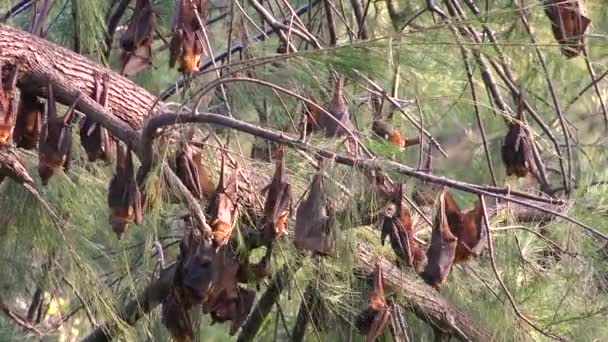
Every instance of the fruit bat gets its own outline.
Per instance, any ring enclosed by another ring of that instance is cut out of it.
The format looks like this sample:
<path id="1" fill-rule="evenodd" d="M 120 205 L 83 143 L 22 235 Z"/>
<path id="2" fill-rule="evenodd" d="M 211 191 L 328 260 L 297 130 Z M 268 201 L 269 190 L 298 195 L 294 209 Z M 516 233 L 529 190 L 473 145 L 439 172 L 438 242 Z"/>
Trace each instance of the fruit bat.
<path id="1" fill-rule="evenodd" d="M 119 239 L 126 230 L 132 221 L 139 225 L 142 221 L 142 198 L 135 176 L 131 150 L 128 148 L 126 152 L 120 144 L 117 144 L 117 153 L 116 170 L 110 183 L 108 195 L 108 203 L 110 210 L 110 223 L 114 232 L 116 233 Z"/>
<path id="2" fill-rule="evenodd" d="M 374 274 L 374 284 L 367 304 L 365 308 L 356 318 L 355 325 L 360 333 L 366 336 L 366 342 L 372 342 L 382 335 L 386 327 L 390 320 L 391 313 L 386 300 L 384 297 L 383 284 L 383 277 L 381 267 L 379 263 L 376 267 Z"/>
<path id="3" fill-rule="evenodd" d="M 137 0 L 131 20 L 125 32 L 120 40 L 120 45 L 122 49 L 121 59 L 122 65 L 120 74 L 129 76 L 137 73 L 147 68 L 152 63 L 152 47 L 153 37 L 156 25 L 156 18 L 150 0 Z"/>
<path id="4" fill-rule="evenodd" d="M 209 293 L 213 279 L 213 272 L 217 271 L 214 266 L 215 251 L 210 241 L 201 236 L 191 223 L 180 243 L 180 252 L 177 263 L 174 281 L 174 286 L 178 291 L 180 299 L 185 307 L 190 307 L 194 305 L 202 304 Z"/>
<path id="5" fill-rule="evenodd" d="M 231 321 L 230 330 L 230 335 L 234 335 L 251 310 L 255 297 L 255 291 L 241 287 L 237 284 L 238 273 L 240 266 L 233 253 L 228 247 L 224 245 L 217 252 L 214 257 L 213 276 L 212 286 L 203 304 L 203 313 L 210 313 L 213 322 L 222 322 Z"/>
<path id="6" fill-rule="evenodd" d="M 372 131 L 379 136 L 385 139 L 402 150 L 410 146 L 419 144 L 421 138 L 417 137 L 409 139 L 405 137 L 397 130 L 389 126 L 387 123 L 378 120 L 373 122 L 372 127 Z"/>
<path id="7" fill-rule="evenodd" d="M 426 253 L 428 262 L 424 270 L 420 275 L 425 282 L 438 290 L 441 285 L 446 281 L 453 265 L 457 243 L 457 238 L 450 230 L 446 210 L 446 193 L 445 190 L 439 195 L 437 209 L 433 226 L 430 245 Z"/>
<path id="8" fill-rule="evenodd" d="M 40 101 L 35 93 L 22 89 L 20 95 L 19 108 L 15 123 L 14 136 L 14 140 L 17 147 L 29 150 L 36 148 L 38 144 L 43 117 L 45 109 L 44 104 Z"/>
<path id="9" fill-rule="evenodd" d="M 271 183 L 264 188 L 262 192 L 268 192 L 264 206 L 264 223 L 266 227 L 267 236 L 272 237 L 283 236 L 286 232 L 288 220 L 291 213 L 291 204 L 292 198 L 290 185 L 287 181 L 286 176 L 284 158 L 284 147 L 280 146 L 275 151 L 276 166 L 274 175 Z"/>
<path id="10" fill-rule="evenodd" d="M 48 84 L 48 89 L 47 114 L 46 122 L 42 125 L 39 146 L 39 157 L 38 172 L 44 186 L 46 185 L 51 176 L 58 170 L 63 168 L 65 172 L 69 170 L 70 164 L 72 141 L 70 121 L 74 113 L 74 109 L 80 97 L 77 98 L 62 118 L 57 117 L 56 101 L 54 94 L 52 85 Z"/>
<path id="11" fill-rule="evenodd" d="M 196 71 L 204 52 L 202 43 L 197 34 L 201 32 L 201 28 L 197 16 L 203 21 L 206 16 L 206 1 L 202 0 L 178 0 L 177 8 L 174 19 L 173 26 L 173 35 L 170 44 L 170 57 L 169 64 L 172 69 L 179 60 L 179 64 L 178 71 L 187 73 Z"/>
<path id="12" fill-rule="evenodd" d="M 403 185 L 402 183 L 397 186 L 397 190 L 394 193 L 393 203 L 395 204 L 395 214 L 390 216 L 385 216 L 382 224 L 381 241 L 383 246 L 388 235 L 392 248 L 398 258 L 414 269 L 419 270 L 424 262 L 425 256 L 423 250 L 415 239 L 415 235 L 409 210 L 402 204 L 403 196 Z"/>
<path id="13" fill-rule="evenodd" d="M 217 187 L 210 199 L 207 211 L 208 215 L 212 218 L 211 227 L 213 231 L 213 244 L 218 247 L 225 245 L 229 240 L 231 235 L 238 215 L 237 204 L 237 198 L 238 186 L 236 173 L 231 176 L 228 181 L 225 181 L 225 162 L 223 154 L 222 159 L 220 177 Z"/>
<path id="14" fill-rule="evenodd" d="M 194 161 L 192 147 L 186 142 L 181 142 L 176 154 L 174 162 L 176 174 L 182 182 L 185 185 L 195 198 L 202 199 L 202 194 L 199 171 L 198 167 Z"/>
<path id="15" fill-rule="evenodd" d="M 314 131 L 318 130 L 320 127 L 319 125 L 320 109 L 315 107 L 308 103 L 305 103 L 304 108 L 304 130 L 306 135 L 310 135 Z"/>
<path id="16" fill-rule="evenodd" d="M 161 321 L 170 333 L 174 341 L 181 342 L 189 342 L 194 341 L 194 331 L 192 319 L 189 307 L 183 303 L 178 292 L 173 290 L 172 293 L 162 302 Z"/>
<path id="17" fill-rule="evenodd" d="M 0 146 L 4 146 L 9 145 L 13 134 L 14 125 L 16 110 L 17 106 L 15 102 L 14 89 L 15 91 L 19 71 L 20 63 L 16 63 L 13 71 L 4 82 L 5 76 L 6 76 L 2 67 L 2 63 L 0 63 L 0 80 L 2 80 L 0 90 Z"/>
<path id="18" fill-rule="evenodd" d="M 532 151 L 531 143 L 529 134 L 526 128 L 522 126 L 524 106 L 523 96 L 520 95 L 517 115 L 515 121 L 510 122 L 506 136 L 502 139 L 501 150 L 501 156 L 506 168 L 506 176 L 516 175 L 516 177 L 526 177 L 530 171 L 535 175 L 535 166 Z"/>
<path id="19" fill-rule="evenodd" d="M 545 3 L 545 12 L 551 23 L 551 28 L 554 36 L 560 45 L 561 53 L 569 59 L 578 56 L 584 51 L 584 34 L 591 21 L 583 12 L 582 6 L 579 0 L 547 0 Z"/>
<path id="20" fill-rule="evenodd" d="M 90 162 L 100 159 L 106 162 L 111 162 L 114 158 L 114 144 L 107 130 L 88 116 L 86 116 L 80 129 L 80 137 L 81 143 L 87 155 Z M 107 109 L 108 96 L 110 79 L 109 74 L 104 74 L 100 77 L 100 75 L 96 73 L 94 77 L 95 84 L 93 98 L 94 100 Z M 103 86 L 100 79 L 103 79 Z"/>
<path id="21" fill-rule="evenodd" d="M 412 194 L 412 198 L 417 205 L 421 207 L 432 207 L 434 204 L 437 195 L 441 190 L 439 185 L 432 183 L 423 180 L 416 183 Z M 431 173 L 432 171 L 432 154 L 430 148 L 429 148 L 424 168 L 424 172 Z"/>
<path id="22" fill-rule="evenodd" d="M 302 202 L 296 211 L 295 233 L 294 242 L 297 248 L 303 250 L 308 250 L 321 255 L 329 255 L 333 249 L 334 241 L 332 231 L 333 215 L 327 199 L 324 187 L 322 170 L 320 170 L 313 178 L 307 198 Z"/>
<path id="23" fill-rule="evenodd" d="M 324 130 L 326 137 L 340 136 L 344 136 L 349 133 L 341 126 L 343 126 L 352 131 L 353 126 L 350 120 L 347 103 L 344 98 L 344 76 L 338 76 L 334 83 L 333 97 L 327 107 L 328 112 L 332 115 L 330 117 L 325 113 L 319 113 L 319 120 L 318 118 L 319 126 Z M 341 122 L 343 125 L 339 125 L 337 121 Z"/>
<path id="24" fill-rule="evenodd" d="M 454 261 L 454 263 L 460 263 L 468 261 L 473 257 L 478 257 L 483 249 L 486 238 L 486 233 L 482 226 L 483 210 L 481 202 L 477 201 L 472 209 L 462 213 L 450 193 L 446 191 L 445 196 L 445 210 L 450 230 L 458 240 Z"/>

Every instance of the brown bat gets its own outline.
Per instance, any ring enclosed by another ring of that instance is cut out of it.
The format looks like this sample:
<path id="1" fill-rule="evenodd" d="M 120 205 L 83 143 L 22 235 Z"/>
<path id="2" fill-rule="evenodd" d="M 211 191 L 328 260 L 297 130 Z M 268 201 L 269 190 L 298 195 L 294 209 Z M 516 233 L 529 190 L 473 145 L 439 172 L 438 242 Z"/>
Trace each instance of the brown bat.
<path id="1" fill-rule="evenodd" d="M 206 8 L 207 2 L 203 0 L 178 0 L 177 8 L 173 25 L 173 36 L 170 43 L 170 57 L 169 64 L 172 69 L 179 59 L 179 64 L 178 71 L 188 73 L 196 71 L 204 52 L 203 45 L 197 34 L 202 32 L 198 18 L 200 18 L 202 23 L 206 16 Z"/>
<path id="2" fill-rule="evenodd" d="M 0 146 L 4 146 L 9 145 L 13 134 L 15 116 L 17 107 L 14 94 L 18 77 L 20 63 L 16 63 L 13 71 L 4 83 L 4 79 L 5 73 L 0 62 L 0 80 L 2 80 L 0 90 Z"/>
<path id="3" fill-rule="evenodd" d="M 308 250 L 321 255 L 330 255 L 334 245 L 334 240 L 332 232 L 333 216 L 332 211 L 327 199 L 323 182 L 323 173 L 321 168 L 318 173 L 313 177 L 308 196 L 300 205 L 296 211 L 295 232 L 294 242 L 297 249 Z"/>
<path id="4" fill-rule="evenodd" d="M 414 190 L 412 194 L 412 198 L 417 205 L 421 207 L 432 207 L 434 204 L 437 195 L 441 189 L 439 185 L 422 180 L 415 184 Z M 427 157 L 424 168 L 424 172 L 431 173 L 432 171 L 432 154 L 429 146 Z"/>
<path id="5" fill-rule="evenodd" d="M 22 89 L 20 95 L 19 110 L 17 115 L 13 137 L 17 147 L 29 150 L 36 148 L 38 144 L 43 117 L 45 109 L 44 104 L 40 101 L 35 93 Z"/>
<path id="6" fill-rule="evenodd" d="M 200 188 L 204 197 L 209 198 L 211 197 L 215 190 L 215 186 L 212 181 L 206 169 L 203 165 L 202 160 L 202 156 L 200 152 L 195 152 L 192 158 L 194 162 L 198 169 L 198 172 Z"/>
<path id="7" fill-rule="evenodd" d="M 483 208 L 478 200 L 473 208 L 464 213 L 459 208 L 450 193 L 446 191 L 445 196 L 445 210 L 450 230 L 458 240 L 455 254 L 454 263 L 462 263 L 480 255 L 484 245 L 483 243 L 486 239 L 486 232 L 482 228 Z"/>
<path id="8" fill-rule="evenodd" d="M 185 185 L 195 198 L 202 199 L 202 191 L 200 181 L 199 169 L 193 158 L 193 154 L 192 147 L 186 142 L 181 142 L 176 154 L 174 162 L 176 174 L 182 182 Z"/>
<path id="9" fill-rule="evenodd" d="M 47 185 L 48 181 L 57 170 L 62 169 L 68 172 L 70 165 L 72 141 L 70 121 L 74 113 L 74 109 L 79 100 L 80 94 L 78 97 L 67 111 L 65 115 L 61 118 L 57 117 L 56 101 L 54 94 L 52 85 L 48 84 L 48 89 L 47 114 L 46 122 L 42 125 L 39 146 L 39 157 L 38 172 L 43 185 Z"/>
<path id="10" fill-rule="evenodd" d="M 80 130 L 80 137 L 81 143 L 91 163 L 98 159 L 102 160 L 108 163 L 115 159 L 114 152 L 114 143 L 107 130 L 99 124 L 87 116 L 84 120 Z M 94 76 L 95 83 L 93 99 L 105 108 L 108 108 L 107 104 L 108 100 L 109 85 L 110 79 L 109 74 L 98 75 L 96 72 Z M 101 77 L 103 81 L 103 86 L 100 80 Z"/>
<path id="11" fill-rule="evenodd" d="M 401 182 L 397 187 L 397 189 L 394 194 L 393 202 L 396 206 L 394 215 L 385 217 L 382 224 L 381 241 L 383 246 L 388 235 L 391 243 L 391 246 L 397 257 L 408 265 L 416 270 L 420 270 L 426 258 L 423 250 L 415 239 L 415 233 L 412 224 L 410 212 L 402 203 L 403 197 L 403 185 Z"/>
<path id="12" fill-rule="evenodd" d="M 551 22 L 551 27 L 554 36 L 560 45 L 562 54 L 569 59 L 580 55 L 584 49 L 584 35 L 591 21 L 583 12 L 582 6 L 579 0 L 545 0 L 545 12 Z"/>
<path id="13" fill-rule="evenodd" d="M 430 245 L 426 253 L 428 262 L 424 270 L 420 275 L 425 282 L 438 290 L 441 285 L 446 281 L 453 265 L 457 243 L 457 237 L 451 232 L 446 211 L 447 204 L 446 201 L 446 192 L 445 190 L 440 194 L 438 208 L 434 222 Z"/>
<path id="14" fill-rule="evenodd" d="M 526 128 L 522 126 L 524 110 L 524 105 L 523 94 L 519 98 L 518 110 L 516 120 L 509 123 L 508 131 L 501 144 L 501 156 L 506 168 L 506 176 L 514 175 L 517 177 L 526 177 L 529 172 L 536 173 L 535 165 L 533 157 L 530 136 Z"/>
<path id="15" fill-rule="evenodd" d="M 318 118 L 319 125 L 324 131 L 326 136 L 330 137 L 337 136 L 343 136 L 348 134 L 347 129 L 352 131 L 353 126 L 351 122 L 347 104 L 344 98 L 344 76 L 340 75 L 336 79 L 334 83 L 334 90 L 332 99 L 327 107 L 331 117 L 324 113 L 319 113 L 319 120 Z M 342 125 L 338 124 L 338 120 Z"/>
<path id="16" fill-rule="evenodd" d="M 233 253 L 228 246 L 222 246 L 215 255 L 213 273 L 213 284 L 203 304 L 203 312 L 211 314 L 213 322 L 220 322 L 231 321 L 230 331 L 230 335 L 234 335 L 251 310 L 255 297 L 255 291 L 244 288 L 238 285 L 237 280 L 240 266 Z"/>
<path id="17" fill-rule="evenodd" d="M 384 295 L 383 286 L 383 277 L 381 267 L 379 263 L 376 267 L 374 274 L 374 284 L 367 304 L 365 308 L 356 318 L 355 325 L 360 333 L 366 336 L 366 342 L 372 342 L 381 336 L 390 320 L 391 312 Z"/>
<path id="18" fill-rule="evenodd" d="M 286 176 L 284 158 L 284 147 L 280 146 L 275 151 L 276 166 L 274 175 L 271 183 L 264 188 L 261 192 L 267 192 L 267 195 L 264 207 L 264 223 L 266 227 L 267 236 L 276 237 L 284 235 L 286 232 L 288 222 L 291 211 L 291 204 L 292 198 L 290 185 L 287 181 Z"/>
<path id="19" fill-rule="evenodd" d="M 236 173 L 234 173 L 226 183 L 225 178 L 225 159 L 222 154 L 222 159 L 220 177 L 217 187 L 210 199 L 207 211 L 208 215 L 212 218 L 211 227 L 213 231 L 213 242 L 216 247 L 224 246 L 229 240 L 231 235 L 238 215 L 237 202 L 238 186 Z"/>
<path id="20" fill-rule="evenodd" d="M 131 20 L 125 32 L 120 40 L 120 45 L 122 49 L 121 60 L 122 64 L 121 71 L 121 75 L 133 75 L 145 69 L 152 64 L 152 45 L 156 24 L 156 17 L 150 0 L 137 0 Z"/>
<path id="21" fill-rule="evenodd" d="M 108 205 L 110 209 L 110 218 L 109 220 L 113 230 L 119 239 L 126 230 L 131 221 L 139 225 L 142 221 L 142 198 L 135 176 L 131 150 L 128 147 L 126 153 L 120 144 L 117 144 L 117 154 L 116 171 L 109 185 L 108 200 Z"/>
<path id="22" fill-rule="evenodd" d="M 420 137 L 411 138 L 411 139 L 404 137 L 398 130 L 391 127 L 386 123 L 381 121 L 374 121 L 372 125 L 372 131 L 379 136 L 401 149 L 404 149 L 410 146 L 416 145 L 420 143 Z"/>
<path id="23" fill-rule="evenodd" d="M 180 254 L 178 258 L 176 271 L 174 281 L 174 286 L 178 291 L 181 302 L 188 308 L 194 305 L 202 304 L 209 294 L 213 279 L 213 273 L 219 271 L 214 268 L 215 250 L 210 241 L 200 235 L 190 222 L 186 233 L 180 243 Z"/>
<path id="24" fill-rule="evenodd" d="M 161 320 L 163 324 L 170 333 L 174 341 L 181 342 L 189 342 L 194 341 L 194 331 L 190 308 L 182 302 L 177 291 L 173 291 L 162 303 Z"/>

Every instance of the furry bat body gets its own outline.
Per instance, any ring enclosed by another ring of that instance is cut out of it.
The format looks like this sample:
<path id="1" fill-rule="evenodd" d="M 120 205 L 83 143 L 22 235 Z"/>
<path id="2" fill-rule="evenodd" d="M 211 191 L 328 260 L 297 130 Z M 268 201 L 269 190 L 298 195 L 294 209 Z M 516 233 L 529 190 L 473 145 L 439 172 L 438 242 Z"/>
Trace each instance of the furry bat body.
<path id="1" fill-rule="evenodd" d="M 506 176 L 514 175 L 517 177 L 526 177 L 530 171 L 535 175 L 535 166 L 532 151 L 530 136 L 527 130 L 522 124 L 524 109 L 523 97 L 520 96 L 517 116 L 515 121 L 509 123 L 508 131 L 501 144 L 501 156 L 506 168 Z"/>
<path id="2" fill-rule="evenodd" d="M 57 117 L 56 101 L 54 96 L 53 87 L 49 83 L 48 90 L 47 113 L 46 122 L 42 125 L 39 146 L 39 157 L 38 172 L 43 184 L 46 185 L 48 181 L 57 170 L 62 169 L 68 172 L 70 165 L 72 142 L 70 122 L 74 112 L 74 108 L 79 100 L 77 98 L 62 118 Z"/>
<path id="3" fill-rule="evenodd" d="M 207 4 L 205 0 L 178 0 L 177 8 L 173 25 L 173 36 L 170 43 L 170 57 L 169 64 L 172 69 L 179 60 L 178 71 L 188 73 L 196 71 L 204 52 L 203 45 L 201 41 L 202 33 L 201 25 L 204 21 L 206 17 L 206 6 Z M 198 22 L 200 17 L 201 23 Z"/>
<path id="4" fill-rule="evenodd" d="M 36 94 L 22 89 L 20 96 L 20 100 L 19 109 L 16 120 L 14 132 L 14 140 L 17 147 L 29 150 L 35 149 L 38 145 L 45 108 L 44 104 L 39 100 Z"/>
<path id="5" fill-rule="evenodd" d="M 91 119 L 87 115 L 80 129 L 80 135 L 81 143 L 87 155 L 90 162 L 100 159 L 108 163 L 115 159 L 114 147 L 114 143 L 107 130 L 99 124 Z M 95 82 L 95 86 L 93 99 L 105 108 L 107 108 L 108 95 L 110 84 L 109 86 L 110 79 L 108 73 L 101 76 L 95 74 L 94 78 Z M 100 80 L 102 77 L 102 83 Z"/>
<path id="6" fill-rule="evenodd" d="M 471 258 L 479 256 L 483 248 L 486 237 L 485 231 L 482 227 L 483 210 L 480 201 L 476 202 L 473 208 L 464 213 L 460 210 L 450 193 L 445 192 L 445 210 L 450 230 L 458 240 L 455 253 L 454 263 L 461 263 L 470 260 Z"/>
<path id="7" fill-rule="evenodd" d="M 200 183 L 200 177 L 198 165 L 194 162 L 192 148 L 187 142 L 182 142 L 177 150 L 174 162 L 176 174 L 196 199 L 202 199 L 202 187 Z"/>
<path id="8" fill-rule="evenodd" d="M 14 92 L 16 88 L 20 63 L 16 64 L 12 73 L 6 78 L 6 83 L 4 80 L 6 75 L 3 69 L 2 63 L 0 63 L 0 78 L 1 82 L 0 91 L 0 146 L 5 146 L 10 144 L 13 133 L 15 121 L 15 116 L 17 107 Z"/>
<path id="9" fill-rule="evenodd" d="M 361 334 L 366 335 L 366 342 L 372 342 L 382 335 L 386 327 L 390 320 L 390 309 L 384 296 L 383 285 L 383 278 L 381 266 L 377 265 L 374 274 L 374 284 L 367 304 L 365 308 L 356 318 L 355 325 Z"/>
<path id="10" fill-rule="evenodd" d="M 131 21 L 120 40 L 120 45 L 122 49 L 121 60 L 122 64 L 121 71 L 121 75 L 133 75 L 149 67 L 152 63 L 152 45 L 154 33 L 156 25 L 156 17 L 150 0 L 137 0 Z"/>
<path id="11" fill-rule="evenodd" d="M 284 235 L 286 232 L 288 222 L 291 211 L 291 204 L 292 198 L 290 185 L 287 181 L 286 176 L 284 158 L 284 147 L 279 147 L 275 152 L 276 166 L 274 175 L 270 184 L 262 190 L 267 193 L 266 201 L 264 207 L 264 224 L 266 228 L 267 236 L 276 237 Z"/>
<path id="12" fill-rule="evenodd" d="M 220 178 L 218 185 L 209 202 L 207 212 L 212 219 L 211 226 L 213 233 L 213 242 L 215 246 L 222 246 L 226 244 L 230 238 L 238 215 L 238 211 L 236 203 L 237 198 L 238 186 L 236 173 L 231 176 L 226 182 L 225 177 L 225 163 L 223 155 Z"/>
<path id="13" fill-rule="evenodd" d="M 109 185 L 108 198 L 108 205 L 110 209 L 110 223 L 114 232 L 117 234 L 119 239 L 131 223 L 141 224 L 142 220 L 142 198 L 135 176 L 131 150 L 129 149 L 125 152 L 122 146 L 118 143 L 117 148 L 117 161 L 115 173 Z"/>
<path id="14" fill-rule="evenodd" d="M 584 35 L 591 21 L 584 13 L 582 5 L 579 0 L 547 0 L 545 3 L 545 13 L 552 23 L 551 28 L 554 36 L 560 45 L 561 51 L 564 56 L 569 59 L 580 55 L 584 50 Z"/>

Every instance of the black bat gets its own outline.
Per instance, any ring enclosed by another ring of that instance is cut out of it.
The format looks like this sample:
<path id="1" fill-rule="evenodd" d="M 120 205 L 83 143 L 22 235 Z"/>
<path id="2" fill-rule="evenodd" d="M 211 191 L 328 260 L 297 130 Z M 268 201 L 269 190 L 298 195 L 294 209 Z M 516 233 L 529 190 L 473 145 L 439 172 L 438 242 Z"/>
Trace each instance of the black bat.
<path id="1" fill-rule="evenodd" d="M 64 116 L 60 118 L 57 116 L 56 101 L 54 94 L 52 85 L 48 84 L 48 89 L 47 114 L 46 122 L 42 125 L 39 146 L 39 157 L 38 172 L 44 186 L 56 171 L 62 169 L 67 172 L 70 166 L 72 141 L 70 121 L 74 113 L 74 109 L 79 100 L 80 95 L 69 108 Z"/>
<path id="2" fill-rule="evenodd" d="M 84 120 L 80 130 L 80 137 L 81 143 L 91 163 L 99 159 L 109 163 L 115 158 L 114 151 L 115 149 L 113 140 L 106 129 L 92 119 L 87 116 Z M 94 76 L 95 83 L 93 99 L 107 109 L 108 96 L 110 84 L 110 78 L 108 74 L 100 75 L 96 73 Z M 102 79 L 103 83 L 101 82 L 100 78 Z"/>
<path id="3" fill-rule="evenodd" d="M 121 60 L 122 64 L 121 71 L 121 75 L 132 75 L 145 69 L 152 64 L 152 45 L 156 24 L 156 17 L 150 0 L 137 0 L 131 20 L 125 32 L 120 40 L 120 45 L 122 49 Z"/>
<path id="4" fill-rule="evenodd" d="M 113 230 L 117 235 L 119 239 L 126 230 L 131 222 L 135 222 L 137 224 L 141 224 L 142 218 L 142 198 L 135 176 L 131 150 L 129 149 L 125 152 L 122 146 L 118 143 L 117 148 L 117 154 L 116 171 L 109 185 L 108 198 L 108 205 L 110 209 L 110 218 L 109 220 Z"/>

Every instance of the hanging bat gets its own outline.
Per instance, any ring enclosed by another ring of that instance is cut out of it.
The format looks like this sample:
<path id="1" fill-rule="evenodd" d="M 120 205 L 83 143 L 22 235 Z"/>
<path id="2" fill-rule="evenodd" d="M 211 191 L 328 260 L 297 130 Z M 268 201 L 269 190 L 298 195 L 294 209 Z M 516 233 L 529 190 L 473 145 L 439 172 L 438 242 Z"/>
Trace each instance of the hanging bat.
<path id="1" fill-rule="evenodd" d="M 438 209 L 436 213 L 432 232 L 430 245 L 426 253 L 428 262 L 424 270 L 420 275 L 425 282 L 438 290 L 441 285 L 446 281 L 452 267 L 454 261 L 457 242 L 457 238 L 450 230 L 448 219 L 446 212 L 446 191 L 444 190 L 439 196 Z"/>
<path id="2" fill-rule="evenodd" d="M 319 126 L 324 130 L 326 137 L 343 136 L 349 133 L 345 128 L 352 131 L 353 126 L 351 122 L 347 104 L 344 97 L 344 76 L 338 75 L 334 83 L 334 89 L 333 96 L 327 107 L 328 111 L 331 115 L 331 118 L 325 113 L 319 113 L 319 120 L 318 118 Z M 337 122 L 343 123 L 340 126 Z"/>
<path id="3" fill-rule="evenodd" d="M 177 263 L 174 281 L 174 285 L 178 291 L 179 297 L 186 307 L 190 307 L 194 305 L 202 304 L 209 294 L 213 279 L 213 273 L 219 271 L 213 267 L 216 254 L 211 242 L 201 236 L 191 223 L 180 243 L 180 252 Z"/>
<path id="4" fill-rule="evenodd" d="M 214 259 L 213 284 L 211 289 L 203 304 L 203 312 L 211 314 L 213 322 L 222 322 L 231 321 L 230 331 L 230 335 L 234 335 L 251 310 L 255 297 L 255 291 L 238 286 L 238 273 L 240 266 L 233 253 L 227 246 L 222 246 L 217 252 Z"/>
<path id="5" fill-rule="evenodd" d="M 0 89 L 0 146 L 5 146 L 10 144 L 13 133 L 15 121 L 15 116 L 17 107 L 14 94 L 16 87 L 20 65 L 19 61 L 15 66 L 13 71 L 6 79 L 6 83 L 4 80 L 6 75 L 0 62 L 0 79 L 2 82 Z"/>
<path id="6" fill-rule="evenodd" d="M 216 189 L 210 199 L 207 211 L 208 215 L 212 218 L 211 227 L 213 231 L 213 242 L 216 247 L 224 246 L 229 240 L 231 235 L 238 215 L 237 202 L 238 185 L 236 171 L 226 183 L 225 178 L 225 157 L 222 155 L 220 178 Z"/>
<path id="7" fill-rule="evenodd" d="M 379 263 L 376 267 L 374 274 L 374 284 L 367 304 L 365 308 L 356 318 L 355 326 L 362 335 L 366 335 L 366 342 L 372 342 L 381 336 L 390 320 L 391 315 L 389 306 L 384 296 L 383 285 L 383 278 L 381 266 Z"/>
<path id="8" fill-rule="evenodd" d="M 109 221 L 119 240 L 126 230 L 129 224 L 133 222 L 139 225 L 142 221 L 142 198 L 135 176 L 131 150 L 128 147 L 126 153 L 120 144 L 117 144 L 117 153 L 116 170 L 114 175 L 110 182 L 108 194 L 108 205 L 110 209 L 110 217 Z"/>
<path id="9" fill-rule="evenodd" d="M 38 144 L 45 107 L 43 103 L 40 101 L 35 93 L 22 89 L 20 95 L 19 108 L 15 123 L 14 136 L 14 140 L 17 147 L 29 150 L 36 148 Z"/>
<path id="10" fill-rule="evenodd" d="M 194 331 L 192 319 L 190 312 L 190 308 L 182 302 L 177 291 L 172 291 L 162 304 L 161 321 L 170 333 L 174 341 L 181 342 L 190 342 L 194 341 Z"/>
<path id="11" fill-rule="evenodd" d="M 520 95 L 517 115 L 514 121 L 509 124 L 508 130 L 506 136 L 502 139 L 501 150 L 501 156 L 506 168 L 506 176 L 514 175 L 517 177 L 526 177 L 531 171 L 534 175 L 536 172 L 532 151 L 531 143 L 529 134 L 526 128 L 522 126 L 524 111 L 524 104 L 523 95 Z"/>
<path id="12" fill-rule="evenodd" d="M 292 198 L 290 185 L 287 181 L 286 176 L 284 158 L 284 147 L 280 146 L 275 151 L 276 166 L 274 175 L 271 183 L 264 188 L 262 192 L 268 192 L 264 206 L 264 224 L 267 228 L 266 232 L 268 237 L 276 237 L 284 235 L 286 231 L 289 217 L 291 213 L 291 204 Z"/>
<path id="13" fill-rule="evenodd" d="M 178 71 L 186 73 L 197 71 L 199 64 L 204 52 L 202 42 L 196 34 L 202 32 L 198 18 L 203 21 L 206 16 L 206 1 L 200 0 L 196 1 L 184 0 L 178 0 L 178 3 L 173 25 L 173 35 L 170 44 L 170 53 L 169 66 L 173 69 L 179 59 L 179 64 Z"/>
<path id="14" fill-rule="evenodd" d="M 156 18 L 150 0 L 137 0 L 131 20 L 125 32 L 120 40 L 120 45 L 122 49 L 121 59 L 122 65 L 120 74 L 129 76 L 137 73 L 145 69 L 152 64 L 152 45 L 154 33 L 156 25 Z"/>
<path id="15" fill-rule="evenodd" d="M 420 137 L 417 137 L 409 139 L 403 136 L 398 130 L 391 127 L 386 123 L 378 120 L 373 122 L 372 127 L 372 131 L 379 136 L 388 141 L 392 144 L 396 146 L 400 149 L 404 149 L 410 146 L 416 145 L 420 143 Z"/>
<path id="16" fill-rule="evenodd" d="M 186 142 L 181 142 L 175 156 L 174 165 L 176 174 L 182 182 L 185 185 L 195 198 L 202 199 L 202 192 L 201 188 L 199 170 L 197 165 L 194 161 L 192 147 Z"/>
<path id="17" fill-rule="evenodd" d="M 320 113 L 321 113 L 320 109 L 315 107 L 308 103 L 304 103 L 304 122 L 303 127 L 307 137 L 309 135 L 313 132 L 320 129 L 319 121 Z M 311 100 L 315 101 L 314 99 Z"/>
<path id="18" fill-rule="evenodd" d="M 81 143 L 91 163 L 99 159 L 109 163 L 115 158 L 114 153 L 114 144 L 107 130 L 88 116 L 86 116 L 80 129 L 80 137 Z M 110 79 L 109 74 L 100 75 L 95 72 L 94 79 L 95 83 L 93 99 L 107 109 L 108 96 Z M 103 81 L 103 86 L 100 80 L 100 77 Z"/>
<path id="19" fill-rule="evenodd" d="M 79 100 L 80 94 L 61 119 L 57 116 L 56 101 L 53 90 L 52 84 L 48 84 L 47 116 L 46 122 L 42 125 L 39 146 L 39 155 L 38 172 L 43 185 L 47 185 L 48 181 L 57 170 L 62 169 L 67 172 L 70 166 L 72 142 L 70 121 L 74 113 L 74 109 Z"/>
<path id="20" fill-rule="evenodd" d="M 478 200 L 473 208 L 464 213 L 459 208 L 450 193 L 446 191 L 445 196 L 445 210 L 450 230 L 458 240 L 455 254 L 454 263 L 462 263 L 480 255 L 486 239 L 486 231 L 482 228 L 483 208 Z"/>
<path id="21" fill-rule="evenodd" d="M 323 173 L 321 168 L 318 173 L 313 177 L 308 196 L 300 205 L 296 211 L 295 234 L 294 241 L 296 248 L 303 250 L 308 250 L 321 255 L 329 255 L 333 249 L 334 241 L 332 231 L 332 226 L 333 220 L 330 206 L 327 200 L 323 182 Z"/>
<path id="22" fill-rule="evenodd" d="M 412 194 L 412 198 L 417 205 L 421 207 L 431 207 L 434 205 L 435 201 L 437 195 L 441 190 L 439 185 L 422 180 L 416 183 L 414 190 Z M 427 158 L 425 162 L 424 171 L 428 173 L 432 173 L 432 157 L 431 148 L 429 147 Z"/>
<path id="23" fill-rule="evenodd" d="M 551 28 L 554 36 L 560 45 L 561 53 L 569 59 L 578 56 L 584 51 L 584 35 L 591 21 L 583 12 L 582 6 L 579 0 L 547 0 L 545 3 L 545 12 L 551 23 Z"/>
<path id="24" fill-rule="evenodd" d="M 412 224 L 410 212 L 403 204 L 403 185 L 401 182 L 395 191 L 393 201 L 396 207 L 394 215 L 385 217 L 382 224 L 381 241 L 383 246 L 388 235 L 392 248 L 398 258 L 409 266 L 417 270 L 421 268 L 425 260 L 425 256 L 423 250 L 415 239 L 415 233 Z"/>

